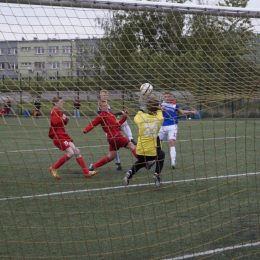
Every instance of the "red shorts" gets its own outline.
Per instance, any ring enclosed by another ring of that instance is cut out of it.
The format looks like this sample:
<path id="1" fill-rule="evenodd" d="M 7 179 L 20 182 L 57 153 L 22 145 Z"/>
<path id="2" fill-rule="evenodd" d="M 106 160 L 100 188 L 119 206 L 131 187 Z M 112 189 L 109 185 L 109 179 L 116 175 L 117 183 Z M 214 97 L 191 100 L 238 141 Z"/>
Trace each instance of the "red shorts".
<path id="1" fill-rule="evenodd" d="M 52 139 L 55 146 L 61 150 L 64 151 L 70 147 L 69 141 L 70 142 L 72 142 L 73 141 L 69 135 L 64 135 L 62 136 L 55 136 L 55 139 Z"/>
<path id="2" fill-rule="evenodd" d="M 112 139 L 108 140 L 109 146 L 109 151 L 116 151 L 120 149 L 121 148 L 126 147 L 129 142 L 129 140 L 124 136 L 120 134 L 121 135 L 119 135 Z"/>

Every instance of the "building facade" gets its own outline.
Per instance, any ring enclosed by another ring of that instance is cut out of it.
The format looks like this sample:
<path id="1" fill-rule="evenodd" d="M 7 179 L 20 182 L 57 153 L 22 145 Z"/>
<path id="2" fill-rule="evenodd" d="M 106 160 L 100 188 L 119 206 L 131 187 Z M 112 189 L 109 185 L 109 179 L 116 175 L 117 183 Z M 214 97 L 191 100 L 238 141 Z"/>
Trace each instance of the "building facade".
<path id="1" fill-rule="evenodd" d="M 19 65 L 18 62 L 18 52 L 17 41 L 1 41 L 0 44 L 0 75 L 1 79 L 8 78 L 17 79 L 19 71 L 18 70 Z"/>
<path id="2" fill-rule="evenodd" d="M 91 71 L 90 57 L 94 56 L 95 45 L 98 39 L 85 39 L 63 40 L 55 39 L 39 40 L 36 38 L 30 41 L 26 40 L 18 41 L 4 41 L 0 42 L 0 78 L 4 79 L 24 79 L 32 77 L 43 77 L 47 79 L 52 80 L 63 78 L 73 78 L 79 76 L 90 76 L 93 74 Z"/>

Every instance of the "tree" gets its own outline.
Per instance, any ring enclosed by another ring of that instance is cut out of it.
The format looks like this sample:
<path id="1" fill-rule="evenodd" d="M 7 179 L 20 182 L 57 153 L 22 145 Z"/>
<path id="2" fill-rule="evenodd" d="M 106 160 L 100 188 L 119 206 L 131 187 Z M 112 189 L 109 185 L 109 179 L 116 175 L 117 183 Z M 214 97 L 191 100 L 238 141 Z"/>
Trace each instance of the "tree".
<path id="1" fill-rule="evenodd" d="M 188 60 L 193 62 L 203 76 L 205 84 L 210 91 L 217 86 L 220 86 L 222 91 L 234 91 L 234 86 L 238 84 L 240 86 L 250 78 L 252 78 L 252 70 L 248 70 L 248 66 L 246 62 L 243 58 L 249 51 L 249 42 L 256 37 L 252 30 L 251 20 L 249 18 L 239 17 L 222 17 L 203 15 L 194 15 L 192 18 L 192 22 L 188 32 L 189 37 L 187 39 L 189 48 L 189 52 L 186 54 Z M 224 3 L 219 3 L 220 6 L 239 7 L 246 7 L 248 0 L 225 0 Z M 203 4 L 201 0 L 199 4 Z"/>
<path id="2" fill-rule="evenodd" d="M 135 82 L 143 82 L 150 67 L 156 57 L 167 55 L 169 59 L 181 53 L 185 48 L 182 35 L 185 18 L 183 14 L 170 14 L 150 12 L 129 12 L 115 11 L 110 13 L 111 16 L 99 20 L 99 24 L 105 32 L 105 36 L 99 44 L 99 54 L 102 59 L 96 57 L 96 61 L 103 63 L 106 69 L 104 79 L 115 82 L 115 86 L 120 84 L 121 80 L 128 81 L 135 77 Z M 173 2 L 183 3 L 188 0 L 179 0 Z M 139 68 L 147 68 L 140 71 Z"/>
<path id="3" fill-rule="evenodd" d="M 218 86 L 227 90 L 226 86 L 234 86 L 238 82 L 246 82 L 252 75 L 248 71 L 246 62 L 242 57 L 248 53 L 249 43 L 255 36 L 252 31 L 251 19 L 236 17 L 220 17 L 208 15 L 186 15 L 175 13 L 171 14 L 150 12 L 133 12 L 113 11 L 104 19 L 99 19 L 99 24 L 105 32 L 104 38 L 99 42 L 94 61 L 96 67 L 103 68 L 102 79 L 114 88 L 125 86 L 138 86 L 145 81 L 163 88 L 194 89 L 205 85 L 209 92 Z M 235 7 L 246 7 L 248 0 L 225 0 L 224 5 Z M 182 0 L 173 2 L 183 3 L 187 0 Z M 95 75 L 100 79 L 101 73 Z"/>

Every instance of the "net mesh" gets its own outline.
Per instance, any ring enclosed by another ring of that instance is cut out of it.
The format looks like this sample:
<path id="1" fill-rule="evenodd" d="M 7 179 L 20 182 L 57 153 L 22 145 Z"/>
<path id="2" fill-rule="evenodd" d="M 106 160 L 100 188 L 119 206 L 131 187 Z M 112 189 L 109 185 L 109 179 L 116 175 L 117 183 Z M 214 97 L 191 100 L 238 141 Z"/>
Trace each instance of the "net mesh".
<path id="1" fill-rule="evenodd" d="M 0 62 L 0 103 L 1 107 L 0 130 L 0 205 L 1 223 L 0 242 L 2 246 L 0 256 L 4 259 L 213 259 L 258 259 L 260 255 L 259 246 L 260 242 L 258 205 L 259 197 L 259 111 L 260 31 L 259 17 L 246 17 L 239 12 L 232 16 L 228 13 L 214 14 L 171 12 L 167 9 L 158 12 L 117 10 L 110 7 L 101 9 L 47 6 L 1 3 Z M 117 170 L 119 161 L 112 161 L 99 169 L 99 173 L 87 180 L 76 160 L 72 158 L 58 170 L 61 180 L 56 180 L 49 172 L 49 167 L 55 164 L 63 153 L 53 145 L 48 135 L 53 97 L 63 97 L 63 112 L 71 118 L 66 128 L 88 166 L 108 154 L 108 144 L 100 125 L 84 136 L 81 131 L 96 117 L 100 90 L 109 90 L 109 104 L 113 112 L 129 110 L 128 128 L 121 132 L 131 139 L 137 140 L 138 129 L 133 119 L 145 98 L 139 91 L 141 84 L 149 82 L 155 91 L 150 95 L 162 101 L 164 91 L 170 91 L 182 109 L 187 110 L 198 109 L 198 115 L 187 116 L 179 114 L 178 135 L 175 144 L 177 157 L 175 170 L 171 166 L 171 155 L 167 140 L 163 140 L 163 149 L 166 154 L 164 167 L 161 175 L 162 187 L 155 189 L 153 178 L 154 168 L 149 171 L 142 169 L 130 181 L 130 185 L 125 188 L 122 183 L 125 174 L 136 160 L 127 149 L 121 149 L 119 153 L 122 170 Z M 79 99 L 81 104 L 78 115 L 75 110 L 75 99 Z M 34 101 L 39 101 L 41 105 L 37 115 Z M 4 109 L 9 100 L 10 112 Z"/>

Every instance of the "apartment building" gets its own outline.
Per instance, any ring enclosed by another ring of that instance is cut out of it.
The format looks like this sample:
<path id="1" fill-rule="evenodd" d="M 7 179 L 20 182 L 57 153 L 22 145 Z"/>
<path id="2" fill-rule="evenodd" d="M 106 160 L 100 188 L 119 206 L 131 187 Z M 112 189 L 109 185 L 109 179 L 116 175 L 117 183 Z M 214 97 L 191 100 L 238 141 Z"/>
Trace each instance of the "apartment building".
<path id="1" fill-rule="evenodd" d="M 18 64 L 18 58 L 17 60 L 18 54 L 17 41 L 1 41 L 0 44 L 0 77 L 1 79 L 6 78 L 10 78 L 17 79 L 19 71 L 18 70 L 19 65 Z"/>
<path id="2" fill-rule="evenodd" d="M 66 77 L 70 78 L 78 76 L 92 76 L 91 64 L 89 64 L 90 58 L 94 55 L 95 45 L 98 39 L 83 39 L 63 40 L 51 38 L 44 40 L 40 40 L 34 37 L 33 40 L 9 41 L 8 42 L 4 41 L 0 42 L 0 78 L 23 79 L 31 77 L 43 77 L 50 80 L 54 79 L 58 79 Z"/>

